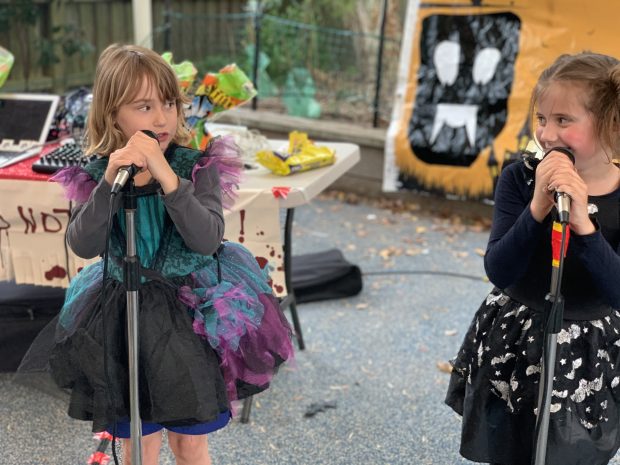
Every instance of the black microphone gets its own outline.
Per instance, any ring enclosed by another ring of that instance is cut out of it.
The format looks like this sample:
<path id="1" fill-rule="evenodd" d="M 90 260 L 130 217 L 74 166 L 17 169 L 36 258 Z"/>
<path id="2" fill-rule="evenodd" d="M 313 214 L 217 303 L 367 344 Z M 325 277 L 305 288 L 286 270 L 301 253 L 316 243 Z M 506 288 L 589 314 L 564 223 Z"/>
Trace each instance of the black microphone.
<path id="1" fill-rule="evenodd" d="M 569 223 L 569 216 L 571 201 L 571 199 L 569 195 L 563 192 L 556 191 L 554 196 L 556 203 L 556 208 L 558 212 L 558 219 L 560 223 L 565 224 Z M 547 156 L 550 152 L 556 151 L 564 154 L 570 159 L 573 164 L 575 163 L 575 158 L 572 152 L 568 148 L 564 147 L 554 147 L 546 152 L 544 156 Z"/>
<path id="2" fill-rule="evenodd" d="M 140 170 L 135 164 L 130 164 L 132 165 L 120 167 L 118 171 L 112 187 L 111 194 L 114 195 L 118 193 L 124 187 L 128 180 L 133 178 Z M 142 130 L 143 133 L 156 140 L 158 140 L 157 135 L 153 131 L 147 130 Z"/>

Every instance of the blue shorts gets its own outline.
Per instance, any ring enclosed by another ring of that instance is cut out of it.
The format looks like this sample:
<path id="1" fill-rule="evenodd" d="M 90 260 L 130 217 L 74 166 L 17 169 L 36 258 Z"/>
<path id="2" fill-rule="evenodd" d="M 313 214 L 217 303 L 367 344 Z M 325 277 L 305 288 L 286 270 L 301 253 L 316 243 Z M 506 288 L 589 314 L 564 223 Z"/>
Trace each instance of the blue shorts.
<path id="1" fill-rule="evenodd" d="M 217 418 L 211 422 L 198 424 L 189 426 L 165 427 L 168 430 L 179 434 L 196 435 L 200 435 L 207 434 L 222 428 L 227 425 L 231 417 L 231 413 L 227 411 L 219 414 Z M 120 421 L 116 423 L 116 437 L 126 439 L 131 437 L 130 421 Z M 142 422 L 142 436 L 146 436 L 157 432 L 165 428 L 162 424 Z M 114 434 L 113 427 L 109 427 L 107 430 L 110 434 Z"/>

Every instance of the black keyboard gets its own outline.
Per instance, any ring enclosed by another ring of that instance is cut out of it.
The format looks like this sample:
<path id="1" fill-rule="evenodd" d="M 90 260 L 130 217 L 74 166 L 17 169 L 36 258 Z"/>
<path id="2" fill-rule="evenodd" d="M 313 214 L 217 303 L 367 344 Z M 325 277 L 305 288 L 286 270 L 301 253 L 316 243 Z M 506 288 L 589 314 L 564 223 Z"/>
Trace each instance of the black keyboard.
<path id="1" fill-rule="evenodd" d="M 95 158 L 95 156 L 88 157 L 84 157 L 81 147 L 76 143 L 68 143 L 60 146 L 42 157 L 32 165 L 32 171 L 51 174 L 63 168 L 71 166 L 84 166 Z"/>

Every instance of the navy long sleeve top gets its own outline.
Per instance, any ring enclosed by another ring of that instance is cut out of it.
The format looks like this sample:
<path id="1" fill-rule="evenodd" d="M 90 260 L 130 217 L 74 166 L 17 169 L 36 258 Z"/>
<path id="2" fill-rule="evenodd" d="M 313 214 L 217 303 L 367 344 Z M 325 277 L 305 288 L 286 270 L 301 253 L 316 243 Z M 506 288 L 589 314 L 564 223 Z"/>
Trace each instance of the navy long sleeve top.
<path id="1" fill-rule="evenodd" d="M 512 297 L 535 309 L 544 309 L 544 296 L 549 292 L 551 275 L 551 214 L 541 223 L 537 222 L 531 214 L 529 206 L 532 194 L 532 174 L 522 161 L 508 165 L 502 172 L 496 190 L 493 222 L 484 262 L 486 272 L 491 282 Z M 620 259 L 618 247 L 620 240 L 620 189 L 605 195 L 589 197 L 589 202 L 597 205 L 598 209 L 595 220 L 597 231 L 588 235 L 571 234 L 565 264 L 561 290 L 565 301 L 565 318 L 578 320 L 599 318 L 608 314 L 613 309 L 620 309 Z"/>

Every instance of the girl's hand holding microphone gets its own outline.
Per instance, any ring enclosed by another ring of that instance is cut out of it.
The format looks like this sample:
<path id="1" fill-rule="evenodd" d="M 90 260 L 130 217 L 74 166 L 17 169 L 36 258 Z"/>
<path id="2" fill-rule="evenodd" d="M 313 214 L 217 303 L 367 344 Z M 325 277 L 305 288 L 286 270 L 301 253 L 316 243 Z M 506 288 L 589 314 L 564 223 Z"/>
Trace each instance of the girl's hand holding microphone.
<path id="1" fill-rule="evenodd" d="M 570 203 L 569 224 L 572 231 L 577 234 L 582 235 L 593 233 L 595 228 L 588 215 L 587 207 L 588 203 L 587 186 L 576 170 L 572 160 L 563 152 L 554 150 L 547 154 L 536 169 L 536 186 L 530 207 L 533 217 L 541 223 L 556 203 L 556 193 L 566 194 L 569 198 Z"/>
<path id="2" fill-rule="evenodd" d="M 165 194 L 173 191 L 177 189 L 179 183 L 178 178 L 168 163 L 161 149 L 155 133 L 148 131 L 138 131 L 132 136 L 124 147 L 111 153 L 109 157 L 109 162 L 105 174 L 105 178 L 108 183 L 113 185 L 121 168 L 126 168 L 133 165 L 137 168 L 137 176 L 144 173 L 149 173 L 152 178 L 159 182 Z M 148 174 L 146 176 L 148 183 Z"/>

